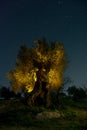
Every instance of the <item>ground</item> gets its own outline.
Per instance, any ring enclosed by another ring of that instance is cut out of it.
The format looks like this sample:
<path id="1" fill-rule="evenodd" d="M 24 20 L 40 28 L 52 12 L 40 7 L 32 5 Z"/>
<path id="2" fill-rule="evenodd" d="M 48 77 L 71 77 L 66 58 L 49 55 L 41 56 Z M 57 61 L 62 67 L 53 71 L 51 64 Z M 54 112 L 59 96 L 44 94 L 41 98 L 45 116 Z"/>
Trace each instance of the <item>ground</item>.
<path id="1" fill-rule="evenodd" d="M 46 112 L 51 110 L 41 107 L 35 107 L 31 109 L 27 106 L 26 106 L 19 101 L 21 100 L 0 100 L 0 130 L 45 130 L 43 129 L 48 130 L 83 130 L 87 129 L 87 99 L 81 101 L 76 103 L 77 102 L 74 102 L 67 97 L 65 97 L 61 100 L 60 98 L 60 104 L 62 104 L 58 109 L 56 108 L 50 111 L 57 112 L 58 110 L 61 115 L 61 113 L 64 115 L 59 117 L 61 118 L 50 118 L 52 119 L 47 118 L 43 120 L 38 120 L 36 117 L 38 113 Z"/>

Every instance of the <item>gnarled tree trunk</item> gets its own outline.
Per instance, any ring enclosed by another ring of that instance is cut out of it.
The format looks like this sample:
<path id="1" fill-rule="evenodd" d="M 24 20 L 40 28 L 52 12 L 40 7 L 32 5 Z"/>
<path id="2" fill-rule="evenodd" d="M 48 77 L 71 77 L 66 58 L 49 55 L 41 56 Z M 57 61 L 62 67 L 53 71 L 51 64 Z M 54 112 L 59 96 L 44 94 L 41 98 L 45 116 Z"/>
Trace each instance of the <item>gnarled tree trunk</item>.
<path id="1" fill-rule="evenodd" d="M 41 83 L 37 82 L 36 82 L 35 86 L 32 92 L 31 92 L 27 102 L 29 106 L 38 105 L 46 107 L 49 107 L 51 104 L 50 91 L 46 82 L 39 82 Z"/>
<path id="2" fill-rule="evenodd" d="M 28 101 L 28 105 L 32 106 L 35 105 L 40 105 L 45 107 L 49 107 L 51 104 L 50 92 L 49 85 L 46 80 L 46 77 L 42 70 L 42 68 L 38 70 L 40 71 L 37 72 L 37 80 L 35 84 L 35 86 L 33 90 L 30 94 Z"/>

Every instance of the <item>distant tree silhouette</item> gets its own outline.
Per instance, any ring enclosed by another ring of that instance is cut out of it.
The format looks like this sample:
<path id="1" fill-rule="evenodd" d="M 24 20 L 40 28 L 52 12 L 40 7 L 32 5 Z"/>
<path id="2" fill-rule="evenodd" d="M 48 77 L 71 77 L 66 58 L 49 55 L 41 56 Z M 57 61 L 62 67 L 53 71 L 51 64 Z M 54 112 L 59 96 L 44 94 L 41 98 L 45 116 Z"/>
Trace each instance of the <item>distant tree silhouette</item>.
<path id="1" fill-rule="evenodd" d="M 78 100 L 82 99 L 86 97 L 86 90 L 85 92 L 84 88 L 80 88 L 82 87 L 78 88 L 75 86 L 71 86 L 73 87 L 69 87 L 67 90 L 68 94 L 73 97 L 71 98 L 75 101 L 80 101 Z"/>
<path id="2" fill-rule="evenodd" d="M 51 102 L 50 95 L 50 90 L 55 89 L 59 90 L 58 89 L 63 86 L 63 75 L 67 65 L 67 59 L 65 51 L 62 43 L 58 42 L 55 42 L 47 43 L 46 39 L 41 39 L 43 40 L 36 40 L 34 41 L 35 43 L 37 45 L 31 48 L 28 48 L 24 45 L 21 46 L 17 57 L 16 64 L 15 68 L 10 72 L 8 74 L 8 79 L 9 79 L 11 84 L 14 91 L 17 92 L 21 90 L 27 95 L 27 101 L 30 106 L 35 105 L 33 104 L 38 104 L 46 106 L 50 106 Z"/>
<path id="3" fill-rule="evenodd" d="M 18 92 L 17 95 L 14 91 L 10 91 L 10 98 L 17 98 L 15 99 L 20 98 L 21 98 L 21 92 Z"/>
<path id="4" fill-rule="evenodd" d="M 9 99 L 10 97 L 10 90 L 9 89 L 5 87 L 1 87 L 0 90 L 0 95 L 2 98 Z"/>
<path id="5" fill-rule="evenodd" d="M 21 97 L 21 93 L 20 92 L 16 94 L 15 95 L 14 91 L 12 91 L 8 88 L 4 86 L 1 86 L 0 91 L 0 97 L 6 99 L 16 98 L 20 98 Z"/>

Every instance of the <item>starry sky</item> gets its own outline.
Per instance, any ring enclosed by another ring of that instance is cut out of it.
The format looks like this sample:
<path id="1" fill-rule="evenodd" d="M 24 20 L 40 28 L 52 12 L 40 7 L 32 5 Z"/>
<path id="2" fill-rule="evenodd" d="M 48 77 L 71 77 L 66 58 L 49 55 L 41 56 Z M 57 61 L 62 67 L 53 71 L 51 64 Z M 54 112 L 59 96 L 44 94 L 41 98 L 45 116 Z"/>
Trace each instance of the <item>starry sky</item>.
<path id="1" fill-rule="evenodd" d="M 70 61 L 68 68 L 66 72 L 66 75 L 71 77 L 73 84 L 80 86 L 83 84 L 87 84 L 87 1 L 85 0 L 0 0 L 0 85 L 2 85 L 9 86 L 9 82 L 6 77 L 6 73 L 7 73 L 12 69 L 14 68 L 15 63 L 18 52 L 19 49 L 21 44 L 25 43 L 28 47 L 31 47 L 34 43 L 32 42 L 36 39 L 41 39 L 42 37 L 46 37 L 49 42 L 52 41 L 61 41 L 63 44 L 67 53 L 69 61 Z"/>

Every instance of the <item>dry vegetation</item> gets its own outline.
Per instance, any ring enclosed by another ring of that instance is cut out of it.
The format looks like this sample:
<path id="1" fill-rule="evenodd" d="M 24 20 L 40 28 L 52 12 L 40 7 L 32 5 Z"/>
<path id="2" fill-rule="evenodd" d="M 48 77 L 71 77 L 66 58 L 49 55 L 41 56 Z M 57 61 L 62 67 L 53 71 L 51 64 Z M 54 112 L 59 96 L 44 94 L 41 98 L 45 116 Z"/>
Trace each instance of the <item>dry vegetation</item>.
<path id="1" fill-rule="evenodd" d="M 49 111 L 51 110 L 41 107 L 35 107 L 31 109 L 27 106 L 23 105 L 19 100 L 1 100 L 0 103 L 0 130 L 34 130 L 49 130 L 47 129 L 52 130 L 83 130 L 87 129 L 87 99 L 83 101 L 78 102 L 76 103 L 71 100 L 67 98 L 65 98 L 61 100 L 61 104 L 62 102 L 63 104 L 61 108 L 62 109 L 55 109 L 50 111 L 62 113 L 64 115 L 59 117 L 61 118 L 57 118 L 38 120 L 36 117 L 38 113 L 44 112 L 47 113 L 44 111 Z"/>

